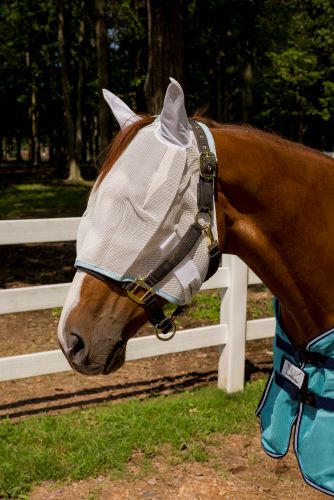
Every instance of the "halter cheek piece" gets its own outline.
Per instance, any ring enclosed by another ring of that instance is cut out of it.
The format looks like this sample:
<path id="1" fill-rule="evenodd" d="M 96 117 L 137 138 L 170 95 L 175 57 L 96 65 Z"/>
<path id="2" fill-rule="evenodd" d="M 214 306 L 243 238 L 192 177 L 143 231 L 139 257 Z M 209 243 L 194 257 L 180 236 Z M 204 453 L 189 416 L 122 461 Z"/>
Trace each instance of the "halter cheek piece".
<path id="1" fill-rule="evenodd" d="M 211 227 L 211 216 L 213 208 L 213 204 L 217 166 L 216 157 L 210 150 L 206 135 L 202 128 L 196 121 L 189 119 L 191 125 L 197 141 L 198 148 L 200 152 L 200 161 L 197 203 L 198 209 L 194 221 L 174 249 L 170 251 L 163 261 L 146 277 L 138 277 L 132 281 L 123 283 L 78 265 L 76 268 L 105 282 L 127 291 L 129 298 L 146 309 L 149 320 L 155 328 L 155 333 L 160 340 L 170 340 L 175 334 L 176 330 L 175 319 L 183 310 L 185 306 L 178 306 L 170 317 L 166 317 L 155 290 L 155 286 L 161 281 L 188 255 L 204 232 L 208 241 L 209 263 L 207 274 L 204 281 L 208 280 L 219 268 L 220 256 L 218 242 L 214 239 Z M 206 219 L 205 223 L 201 223 L 201 219 Z"/>

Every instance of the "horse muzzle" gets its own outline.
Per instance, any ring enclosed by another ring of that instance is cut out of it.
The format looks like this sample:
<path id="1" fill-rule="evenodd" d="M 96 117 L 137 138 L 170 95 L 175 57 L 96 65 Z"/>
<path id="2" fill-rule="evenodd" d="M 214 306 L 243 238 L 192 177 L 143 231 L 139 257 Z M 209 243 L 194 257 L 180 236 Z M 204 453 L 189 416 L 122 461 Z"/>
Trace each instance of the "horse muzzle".
<path id="1" fill-rule="evenodd" d="M 66 347 L 60 344 L 65 355 L 72 368 L 82 374 L 87 375 L 93 375 L 108 374 L 119 369 L 125 363 L 126 345 L 122 340 L 117 341 L 109 353 L 94 352 L 91 348 L 90 350 L 82 337 L 76 333 L 71 333 L 68 337 L 66 344 Z"/>

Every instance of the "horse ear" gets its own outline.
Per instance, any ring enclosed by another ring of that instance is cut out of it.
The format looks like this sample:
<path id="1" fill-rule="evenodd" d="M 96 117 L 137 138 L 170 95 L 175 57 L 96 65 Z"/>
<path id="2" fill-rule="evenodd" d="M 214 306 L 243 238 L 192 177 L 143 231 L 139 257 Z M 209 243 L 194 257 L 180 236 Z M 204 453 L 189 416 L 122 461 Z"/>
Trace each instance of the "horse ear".
<path id="1" fill-rule="evenodd" d="M 141 119 L 138 115 L 137 115 L 118 97 L 109 91 L 103 88 L 102 92 L 105 100 L 109 106 L 119 125 L 122 130 L 127 127 L 133 123 Z"/>
<path id="2" fill-rule="evenodd" d="M 160 136 L 164 142 L 183 148 L 189 147 L 191 143 L 190 126 L 187 117 L 184 100 L 184 94 L 181 86 L 175 79 L 170 78 L 171 82 L 168 87 L 165 96 L 163 108 L 160 117 L 161 128 L 160 129 Z"/>

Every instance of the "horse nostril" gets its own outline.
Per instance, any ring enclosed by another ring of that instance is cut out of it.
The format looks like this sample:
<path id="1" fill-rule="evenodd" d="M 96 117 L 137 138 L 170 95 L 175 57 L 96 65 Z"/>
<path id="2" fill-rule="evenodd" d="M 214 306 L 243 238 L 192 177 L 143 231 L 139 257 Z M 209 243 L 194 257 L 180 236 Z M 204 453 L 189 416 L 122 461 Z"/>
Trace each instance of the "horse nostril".
<path id="1" fill-rule="evenodd" d="M 83 364 L 84 361 L 86 357 L 85 350 L 85 345 L 84 341 L 79 335 L 72 333 L 71 332 L 68 344 L 69 348 L 67 352 L 69 358 L 77 364 Z"/>

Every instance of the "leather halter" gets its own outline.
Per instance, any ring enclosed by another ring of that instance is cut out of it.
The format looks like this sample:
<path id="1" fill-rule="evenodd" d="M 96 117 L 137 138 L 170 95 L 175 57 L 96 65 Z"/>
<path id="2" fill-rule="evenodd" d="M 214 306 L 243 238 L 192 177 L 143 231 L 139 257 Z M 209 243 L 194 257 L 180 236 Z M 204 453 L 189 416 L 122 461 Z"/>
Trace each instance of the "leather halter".
<path id="1" fill-rule="evenodd" d="M 210 149 L 206 135 L 202 127 L 192 119 L 188 119 L 195 135 L 200 153 L 200 162 L 197 204 L 198 210 L 194 221 L 174 249 L 170 251 L 161 263 L 146 277 L 137 277 L 134 281 L 120 282 L 84 267 L 76 265 L 76 268 L 105 282 L 126 290 L 129 298 L 145 308 L 150 321 L 154 326 L 157 337 L 161 340 L 169 340 L 175 335 L 176 327 L 174 320 L 183 310 L 185 306 L 178 306 L 170 317 L 166 317 L 155 291 L 155 286 L 171 272 L 188 254 L 204 232 L 208 240 L 209 265 L 205 281 L 209 279 L 219 268 L 220 256 L 218 242 L 214 239 L 211 227 L 211 217 L 213 206 L 217 165 L 215 154 Z M 206 214 L 209 222 L 201 223 L 200 219 Z"/>

